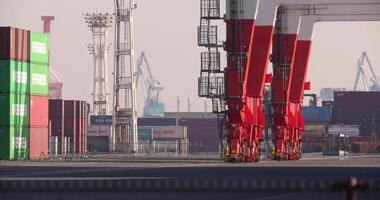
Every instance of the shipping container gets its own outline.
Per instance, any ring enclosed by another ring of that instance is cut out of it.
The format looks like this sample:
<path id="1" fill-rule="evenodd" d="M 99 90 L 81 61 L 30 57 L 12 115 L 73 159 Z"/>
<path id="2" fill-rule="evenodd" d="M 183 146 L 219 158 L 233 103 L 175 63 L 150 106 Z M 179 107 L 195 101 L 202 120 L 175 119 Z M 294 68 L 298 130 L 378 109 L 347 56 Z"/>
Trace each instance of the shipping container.
<path id="1" fill-rule="evenodd" d="M 153 138 L 153 129 L 151 128 L 145 128 L 139 127 L 138 130 L 138 140 L 144 140 L 142 141 L 148 140 L 152 140 Z"/>
<path id="2" fill-rule="evenodd" d="M 0 117 L 0 125 L 3 126 L 15 126 L 13 125 L 22 126 L 28 126 L 29 124 L 29 96 L 22 94 L 11 93 L 9 94 L 0 94 L 0 110 L 1 108 Z"/>
<path id="3" fill-rule="evenodd" d="M 328 134 L 346 134 L 350 137 L 358 137 L 360 136 L 359 127 L 358 125 L 329 125 L 328 128 Z"/>
<path id="4" fill-rule="evenodd" d="M 209 112 L 165 112 L 164 115 L 165 118 L 183 118 L 200 119 L 215 119 L 217 118 L 217 114 Z"/>
<path id="5" fill-rule="evenodd" d="M 150 126 L 148 127 L 140 127 L 143 128 L 151 128 L 153 133 L 153 139 L 156 140 L 163 140 L 182 139 L 186 139 L 187 137 L 187 128 L 182 126 Z"/>
<path id="6" fill-rule="evenodd" d="M 54 117 L 63 117 L 64 115 L 64 100 L 53 100 L 49 99 L 49 118 Z"/>
<path id="7" fill-rule="evenodd" d="M 93 125 L 112 125 L 112 120 L 113 116 L 111 115 L 96 115 L 98 116 L 93 115 L 91 116 L 90 117 L 90 124 Z"/>
<path id="8" fill-rule="evenodd" d="M 109 125 L 89 125 L 87 129 L 87 136 L 110 136 L 111 132 L 111 128 L 113 128 Z"/>
<path id="9" fill-rule="evenodd" d="M 331 108 L 329 107 L 302 107 L 302 113 L 305 123 L 310 122 L 324 122 L 329 123 L 331 120 Z"/>
<path id="10" fill-rule="evenodd" d="M 30 61 L 31 63 L 35 63 L 48 64 L 49 60 L 48 43 L 48 35 L 43 33 L 34 32 L 30 32 Z"/>
<path id="11" fill-rule="evenodd" d="M 177 118 L 138 118 L 137 121 L 138 126 L 176 126 L 177 124 Z"/>
<path id="12" fill-rule="evenodd" d="M 350 91 L 346 91 L 344 92 L 334 92 L 334 107 L 337 106 L 350 106 L 369 107 L 379 107 L 380 105 L 380 92 L 372 92 Z"/>
<path id="13" fill-rule="evenodd" d="M 25 62 L 8 60 L 0 60 L 0 71 L 2 72 L 0 75 L 1 82 L 0 83 L 0 92 L 3 93 L 21 93 L 25 94 L 29 93 L 30 89 L 29 68 L 29 63 Z"/>
<path id="14" fill-rule="evenodd" d="M 110 151 L 109 146 L 109 137 L 105 136 L 88 136 L 88 145 L 87 147 L 88 151 L 93 152 L 108 152 Z"/>
<path id="15" fill-rule="evenodd" d="M 83 126 L 82 127 L 82 143 L 81 148 L 82 146 L 82 152 L 86 152 L 87 150 L 87 127 L 88 123 L 89 109 L 88 110 L 89 106 L 87 105 L 89 105 L 86 101 L 82 101 L 82 108 L 83 110 L 81 119 L 82 121 Z"/>
<path id="16" fill-rule="evenodd" d="M 13 160 L 28 159 L 29 157 L 29 128 L 27 127 L 15 126 L 10 126 L 8 127 L 0 127 L 0 160 Z"/>
<path id="17" fill-rule="evenodd" d="M 215 148 L 218 148 L 219 141 L 218 130 L 218 121 L 216 118 L 212 119 L 201 119 L 203 118 L 197 119 L 193 118 L 191 119 L 187 118 L 183 118 L 179 120 L 179 125 L 182 126 L 186 126 L 190 145 L 190 149 L 192 146 L 199 145 L 206 145 L 215 146 Z"/>
<path id="18" fill-rule="evenodd" d="M 83 127 L 82 129 L 83 123 L 83 111 L 84 113 L 82 101 L 75 101 L 75 108 L 76 106 L 75 112 L 75 116 L 73 117 L 75 121 L 75 134 L 74 132 L 75 139 L 73 140 L 74 144 L 74 149 L 75 153 L 77 153 L 81 154 L 82 152 L 82 147 L 83 141 L 82 143 L 83 135 Z"/>
<path id="19" fill-rule="evenodd" d="M 32 63 L 30 65 L 30 74 L 29 72 L 30 79 L 29 77 L 30 83 L 30 94 L 33 95 L 44 96 L 48 96 L 49 92 L 49 69 L 47 65 L 43 65 Z"/>
<path id="20" fill-rule="evenodd" d="M 48 147 L 49 139 L 48 132 L 48 128 L 47 126 L 45 127 L 30 127 L 30 134 L 29 141 L 30 146 L 29 151 L 30 155 L 30 159 L 33 160 L 43 159 L 48 157 Z"/>
<path id="21" fill-rule="evenodd" d="M 20 61 L 29 62 L 30 58 L 29 49 L 30 42 L 29 41 L 29 36 L 30 32 L 26 30 L 16 28 L 12 27 L 0 27 L 0 60 L 16 60 Z"/>
<path id="22" fill-rule="evenodd" d="M 77 141 L 77 132 L 76 113 L 76 102 L 72 100 L 65 100 L 64 117 L 64 136 L 69 137 L 71 143 L 66 145 L 69 145 L 71 149 L 67 149 L 71 152 L 76 149 L 75 145 Z"/>
<path id="23" fill-rule="evenodd" d="M 303 137 L 322 137 L 326 132 L 326 127 L 327 129 L 326 125 L 306 125 L 305 124 L 304 129 Z"/>
<path id="24" fill-rule="evenodd" d="M 30 126 L 35 126 L 33 127 L 40 126 L 44 127 L 48 126 L 49 122 L 48 123 L 49 117 L 49 110 L 48 112 L 49 106 L 49 101 L 47 96 L 30 96 Z"/>
<path id="25" fill-rule="evenodd" d="M 52 137 L 56 136 L 57 138 L 57 147 L 58 151 L 57 152 L 58 154 L 62 154 L 64 152 L 63 148 L 64 138 L 64 100 L 49 100 L 49 121 L 51 125 L 51 135 Z"/>

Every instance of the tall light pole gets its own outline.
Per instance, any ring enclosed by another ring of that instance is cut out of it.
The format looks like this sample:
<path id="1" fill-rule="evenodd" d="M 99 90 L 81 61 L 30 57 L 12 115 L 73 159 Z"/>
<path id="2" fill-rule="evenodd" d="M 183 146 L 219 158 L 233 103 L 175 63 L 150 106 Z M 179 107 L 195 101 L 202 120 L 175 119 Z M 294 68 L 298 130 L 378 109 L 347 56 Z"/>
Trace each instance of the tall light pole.
<path id="1" fill-rule="evenodd" d="M 105 13 L 106 14 L 98 13 L 88 13 L 84 15 L 85 22 L 92 32 L 93 40 L 91 44 L 88 44 L 88 48 L 89 52 L 93 55 L 94 59 L 94 70 L 93 97 L 93 115 L 106 115 L 109 110 L 109 97 L 107 87 L 107 56 L 106 56 L 109 49 L 109 45 L 107 42 L 108 31 L 111 26 L 112 28 L 113 18 L 113 14 Z"/>

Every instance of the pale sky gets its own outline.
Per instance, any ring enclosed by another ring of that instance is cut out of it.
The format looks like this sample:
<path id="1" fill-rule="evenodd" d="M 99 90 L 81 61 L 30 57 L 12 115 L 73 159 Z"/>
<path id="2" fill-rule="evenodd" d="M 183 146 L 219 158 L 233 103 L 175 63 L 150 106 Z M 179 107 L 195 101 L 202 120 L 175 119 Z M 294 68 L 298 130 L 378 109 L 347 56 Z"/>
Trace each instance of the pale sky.
<path id="1" fill-rule="evenodd" d="M 176 97 L 181 96 L 181 111 L 187 111 L 187 98 L 191 99 L 192 111 L 203 111 L 205 99 L 197 97 L 197 79 L 200 69 L 200 53 L 202 49 L 197 46 L 197 35 L 196 30 L 199 23 L 199 0 L 136 0 L 138 7 L 135 13 L 136 59 L 141 51 L 146 51 L 150 65 L 155 76 L 165 87 L 162 97 L 168 111 L 176 111 Z M 86 47 L 86 43 L 91 42 L 91 34 L 84 21 L 82 14 L 89 12 L 113 12 L 113 0 L 0 0 L 0 26 L 13 26 L 42 32 L 42 22 L 39 16 L 46 15 L 54 15 L 56 20 L 52 22 L 51 45 L 51 65 L 54 69 L 64 84 L 64 99 L 78 99 L 92 101 L 91 97 L 93 80 L 93 60 Z M 316 26 L 307 79 L 311 81 L 312 92 L 317 92 L 324 87 L 341 87 L 352 88 L 356 69 L 356 62 L 362 51 L 367 51 L 376 72 L 380 77 L 380 22 L 336 22 L 332 23 L 321 23 Z M 111 52 L 108 57 L 108 67 L 110 76 L 113 69 L 113 56 Z M 143 102 L 141 94 L 142 90 L 138 89 L 138 96 L 139 114 L 142 110 Z M 219 23 L 222 37 L 225 29 L 223 23 Z M 109 41 L 113 43 L 113 33 L 111 29 Z M 109 76 L 109 91 L 111 91 L 112 78 Z M 211 111 L 211 102 L 207 99 L 209 111 Z"/>

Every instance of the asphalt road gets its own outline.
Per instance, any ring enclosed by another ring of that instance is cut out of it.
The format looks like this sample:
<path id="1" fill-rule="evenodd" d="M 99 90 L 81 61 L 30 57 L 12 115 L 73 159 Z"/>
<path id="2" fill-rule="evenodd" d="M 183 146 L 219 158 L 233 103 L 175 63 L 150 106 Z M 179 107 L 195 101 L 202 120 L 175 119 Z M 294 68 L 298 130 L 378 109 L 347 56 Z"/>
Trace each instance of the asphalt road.
<path id="1" fill-rule="evenodd" d="M 95 180 L 153 180 L 204 181 L 273 181 L 290 183 L 288 181 L 332 181 L 345 182 L 349 176 L 355 176 L 361 181 L 380 180 L 380 156 L 371 156 L 351 157 L 343 159 L 332 157 L 316 157 L 307 157 L 299 161 L 263 161 L 259 163 L 225 163 L 217 161 L 181 160 L 137 160 L 115 159 L 61 161 L 32 162 L 28 161 L 6 161 L 0 162 L 0 181 L 21 180 L 84 180 L 88 181 Z M 56 191 L 52 192 L 46 191 L 2 191 L 1 199 L 111 199 L 195 199 L 262 199 L 344 199 L 345 192 L 333 192 L 329 190 L 322 190 L 318 191 L 305 189 L 298 189 L 290 191 L 279 190 L 247 192 L 230 192 L 226 191 L 210 192 L 206 191 L 198 192 L 185 191 L 181 192 L 171 191 L 162 192 L 158 191 L 87 191 L 83 192 L 67 191 Z M 359 199 L 378 199 L 380 192 L 363 192 L 359 193 Z"/>

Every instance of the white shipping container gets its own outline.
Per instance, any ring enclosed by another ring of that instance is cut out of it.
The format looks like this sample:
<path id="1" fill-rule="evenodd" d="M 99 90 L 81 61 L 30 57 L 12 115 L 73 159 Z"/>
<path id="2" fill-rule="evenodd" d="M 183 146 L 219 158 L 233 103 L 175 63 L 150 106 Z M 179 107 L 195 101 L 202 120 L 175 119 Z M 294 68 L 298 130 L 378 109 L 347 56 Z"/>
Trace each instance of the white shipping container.
<path id="1" fill-rule="evenodd" d="M 357 125 L 329 125 L 328 128 L 328 134 L 346 134 L 350 137 L 359 137 L 360 135 L 359 126 Z"/>
<path id="2" fill-rule="evenodd" d="M 87 136 L 110 136 L 111 130 L 111 126 L 109 125 L 88 125 L 87 130 Z"/>
<path id="3" fill-rule="evenodd" d="M 152 128 L 153 135 L 153 139 L 182 139 L 187 138 L 187 127 L 181 126 L 148 126 L 145 128 Z"/>

